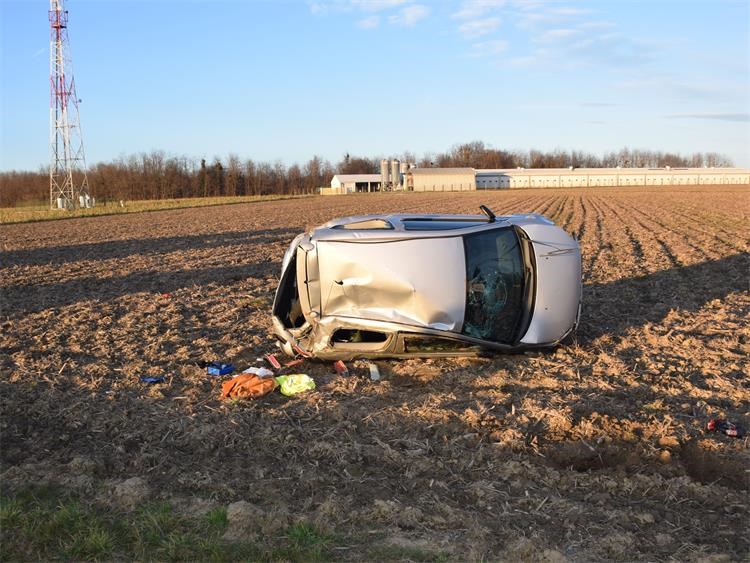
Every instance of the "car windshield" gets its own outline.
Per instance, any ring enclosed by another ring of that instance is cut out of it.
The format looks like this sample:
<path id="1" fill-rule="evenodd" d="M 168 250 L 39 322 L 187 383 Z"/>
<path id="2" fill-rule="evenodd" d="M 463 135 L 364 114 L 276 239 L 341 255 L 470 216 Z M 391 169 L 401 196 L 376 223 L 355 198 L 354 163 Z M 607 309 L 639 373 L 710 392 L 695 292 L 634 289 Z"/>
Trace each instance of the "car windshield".
<path id="1" fill-rule="evenodd" d="M 466 265 L 467 287 L 465 314 L 462 333 L 468 336 L 501 343 L 510 343 L 515 339 L 518 325 L 523 313 L 524 289 L 524 266 L 518 236 L 513 228 L 502 228 L 464 236 L 464 242 Z"/>

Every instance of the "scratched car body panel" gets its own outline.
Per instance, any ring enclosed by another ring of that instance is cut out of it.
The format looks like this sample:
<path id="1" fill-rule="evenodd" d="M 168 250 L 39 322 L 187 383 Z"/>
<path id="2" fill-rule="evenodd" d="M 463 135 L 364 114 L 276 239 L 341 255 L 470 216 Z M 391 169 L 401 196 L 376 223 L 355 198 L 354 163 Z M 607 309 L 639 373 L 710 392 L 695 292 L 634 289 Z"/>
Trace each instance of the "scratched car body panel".
<path id="1" fill-rule="evenodd" d="M 580 312 L 581 290 L 581 260 L 578 242 L 549 220 L 537 214 L 496 216 L 483 205 L 483 215 L 398 214 L 338 218 L 294 238 L 283 259 L 281 279 L 273 305 L 273 328 L 282 348 L 289 355 L 303 354 L 323 359 L 450 356 L 473 355 L 487 351 L 510 351 L 554 346 L 575 330 Z"/>

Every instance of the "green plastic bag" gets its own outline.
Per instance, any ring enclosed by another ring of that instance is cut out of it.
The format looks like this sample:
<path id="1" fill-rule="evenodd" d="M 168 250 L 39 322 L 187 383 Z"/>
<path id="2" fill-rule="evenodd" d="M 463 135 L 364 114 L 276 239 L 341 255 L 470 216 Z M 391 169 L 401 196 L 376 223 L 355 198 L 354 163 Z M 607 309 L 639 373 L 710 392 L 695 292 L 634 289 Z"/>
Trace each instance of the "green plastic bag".
<path id="1" fill-rule="evenodd" d="M 290 396 L 309 390 L 315 389 L 315 381 L 306 374 L 291 374 L 276 377 L 275 380 L 279 385 L 281 393 L 286 396 Z"/>

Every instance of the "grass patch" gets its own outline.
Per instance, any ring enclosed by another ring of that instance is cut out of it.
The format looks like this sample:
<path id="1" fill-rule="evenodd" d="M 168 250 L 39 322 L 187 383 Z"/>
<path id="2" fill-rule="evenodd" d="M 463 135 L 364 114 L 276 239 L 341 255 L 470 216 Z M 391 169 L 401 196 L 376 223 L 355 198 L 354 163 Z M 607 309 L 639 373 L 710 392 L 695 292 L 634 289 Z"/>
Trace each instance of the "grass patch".
<path id="1" fill-rule="evenodd" d="M 0 224 L 58 220 L 63 219 L 156 211 L 164 210 L 225 205 L 313 197 L 309 195 L 269 195 L 267 196 L 247 196 L 192 198 L 157 200 L 127 201 L 122 208 L 118 202 L 109 202 L 90 209 L 79 209 L 71 211 L 59 210 L 52 210 L 45 204 L 22 206 L 11 208 L 0 208 Z"/>
<path id="2" fill-rule="evenodd" d="M 437 553 L 430 551 L 416 548 L 389 546 L 378 546 L 367 551 L 366 559 L 373 561 L 399 561 L 445 563 L 454 559 L 443 553 Z"/>
<path id="3" fill-rule="evenodd" d="M 0 561 L 56 560 L 78 560 L 97 561 L 117 559 L 135 560 L 228 561 L 246 560 L 261 561 L 322 561 L 332 559 L 333 539 L 308 526 L 299 524 L 292 526 L 280 537 L 264 539 L 257 543 L 225 543 L 221 538 L 227 526 L 226 508 L 218 508 L 201 517 L 192 518 L 176 513 L 167 502 L 147 503 L 131 513 L 90 505 L 60 490 L 44 487 L 32 487 L 0 496 Z"/>
<path id="4" fill-rule="evenodd" d="M 272 555 L 274 560 L 293 561 L 322 561 L 330 559 L 327 548 L 331 546 L 333 540 L 328 536 L 323 535 L 313 528 L 304 524 L 292 525 L 287 531 L 286 538 L 286 544 L 274 550 Z"/>

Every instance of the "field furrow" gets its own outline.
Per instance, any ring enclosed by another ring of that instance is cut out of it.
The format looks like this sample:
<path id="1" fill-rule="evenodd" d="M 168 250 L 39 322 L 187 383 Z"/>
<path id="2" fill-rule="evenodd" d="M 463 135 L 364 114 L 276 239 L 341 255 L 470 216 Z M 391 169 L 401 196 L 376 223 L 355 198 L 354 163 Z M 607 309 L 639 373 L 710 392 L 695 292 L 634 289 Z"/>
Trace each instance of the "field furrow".
<path id="1" fill-rule="evenodd" d="M 357 194 L 0 226 L 0 478 L 4 491 L 50 483 L 110 509 L 130 514 L 117 500 L 126 480 L 139 475 L 148 485 L 144 501 L 197 512 L 243 500 L 253 507 L 253 525 L 277 535 L 302 530 L 328 530 L 347 540 L 339 559 L 447 559 L 569 560 L 740 561 L 750 553 L 748 492 L 750 488 L 748 440 L 705 431 L 706 421 L 719 416 L 750 428 L 750 327 L 748 186 L 689 186 L 426 193 Z M 482 203 L 498 214 L 541 213 L 580 240 L 584 284 L 581 322 L 576 337 L 552 350 L 462 358 L 377 361 L 382 378 L 372 382 L 367 361 L 347 362 L 351 376 L 338 376 L 330 363 L 305 360 L 285 370 L 312 376 L 317 388 L 289 398 L 276 391 L 252 401 L 221 401 L 223 379 L 208 377 L 200 362 L 222 360 L 241 368 L 265 365 L 266 354 L 281 354 L 271 334 L 271 310 L 283 255 L 295 235 L 338 216 L 398 213 L 478 213 Z M 393 538 L 404 550 L 366 551 L 379 538 Z M 143 376 L 165 378 L 158 384 L 145 383 Z M 297 554 L 283 552 L 277 558 L 295 560 Z"/>

